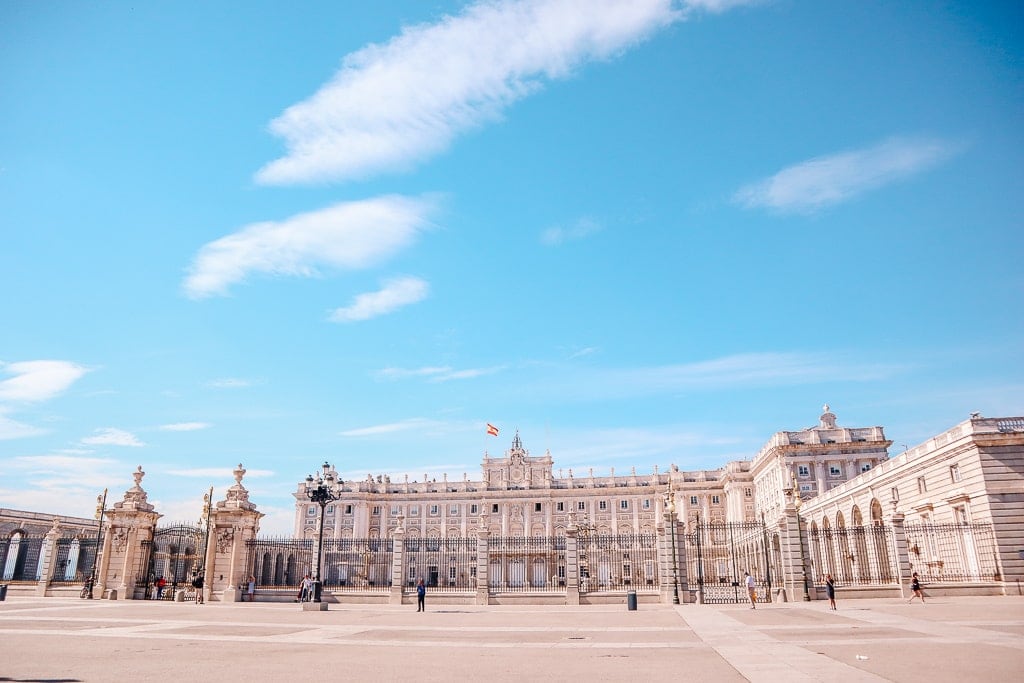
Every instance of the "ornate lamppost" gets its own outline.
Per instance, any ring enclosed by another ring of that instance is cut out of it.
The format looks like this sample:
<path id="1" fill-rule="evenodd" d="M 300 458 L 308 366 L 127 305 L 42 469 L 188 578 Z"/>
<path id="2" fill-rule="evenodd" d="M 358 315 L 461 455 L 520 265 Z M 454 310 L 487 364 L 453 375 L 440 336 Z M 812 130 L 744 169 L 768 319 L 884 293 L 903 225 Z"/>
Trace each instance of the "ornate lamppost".
<path id="1" fill-rule="evenodd" d="M 809 602 L 810 600 L 807 573 L 806 561 L 804 549 L 802 530 L 802 522 L 800 512 L 802 505 L 802 497 L 801 497 L 798 484 L 794 475 L 792 480 L 794 504 L 796 511 L 798 534 L 798 538 L 800 549 L 801 568 L 803 583 L 803 600 Z"/>
<path id="2" fill-rule="evenodd" d="M 103 494 L 97 497 L 97 505 L 95 514 L 95 518 L 99 520 L 95 548 L 90 576 L 88 580 L 88 587 L 87 596 L 89 600 L 94 598 L 93 591 L 95 586 L 97 575 L 97 563 L 100 551 L 100 547 L 102 536 L 102 529 L 105 512 L 105 505 L 108 491 L 105 487 Z"/>
<path id="3" fill-rule="evenodd" d="M 665 502 L 666 506 L 665 519 L 670 525 L 670 535 L 672 550 L 673 590 L 673 604 L 680 604 L 678 580 L 678 567 L 677 552 L 676 529 L 676 519 L 674 497 L 671 490 L 665 494 Z"/>
<path id="4" fill-rule="evenodd" d="M 313 602 L 321 602 L 322 587 L 321 574 L 323 534 L 325 511 L 327 505 L 339 499 L 341 495 L 343 482 L 340 478 L 335 478 L 330 463 L 324 462 L 316 476 L 308 475 L 305 481 L 305 493 L 311 502 L 317 503 L 320 507 L 317 550 L 313 581 Z"/>
<path id="5" fill-rule="evenodd" d="M 210 525 L 213 503 L 213 486 L 211 486 L 208 493 L 204 495 L 204 504 L 202 510 L 202 514 L 199 520 L 199 527 L 204 530 L 202 553 L 199 558 L 198 566 L 195 571 L 195 577 L 203 577 L 203 584 L 204 588 L 196 589 L 205 591 L 206 582 L 205 571 L 205 566 L 206 558 L 209 548 Z M 197 594 L 197 600 L 201 599 Z"/>

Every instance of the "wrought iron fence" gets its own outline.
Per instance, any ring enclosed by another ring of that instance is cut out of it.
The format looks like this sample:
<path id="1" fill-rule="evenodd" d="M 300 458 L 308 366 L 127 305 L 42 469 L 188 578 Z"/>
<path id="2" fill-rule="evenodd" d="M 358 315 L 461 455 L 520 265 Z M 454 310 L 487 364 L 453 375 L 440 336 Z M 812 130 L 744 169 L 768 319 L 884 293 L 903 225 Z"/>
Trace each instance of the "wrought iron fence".
<path id="1" fill-rule="evenodd" d="M 1 580 L 12 583 L 29 583 L 38 581 L 41 577 L 44 549 L 45 535 L 32 535 L 16 532 L 9 537 L 0 540 L 0 568 L 2 568 Z"/>
<path id="2" fill-rule="evenodd" d="M 96 538 L 94 534 L 87 537 L 68 537 L 58 539 L 54 551 L 54 560 L 51 565 L 49 584 L 57 586 L 64 586 L 78 584 L 84 584 L 91 574 L 97 549 Z"/>
<path id="3" fill-rule="evenodd" d="M 818 585 L 824 585 L 826 574 L 831 574 L 837 585 L 890 585 L 898 583 L 897 561 L 894 550 L 892 528 L 881 523 L 861 526 L 830 528 L 812 528 L 808 530 L 808 544 L 810 555 L 810 578 Z"/>
<path id="4" fill-rule="evenodd" d="M 997 546 L 992 525 L 982 523 L 966 524 L 949 523 L 943 524 L 909 523 L 905 525 L 911 570 L 917 572 L 923 583 L 944 583 L 1002 581 L 997 555 Z"/>
<path id="5" fill-rule="evenodd" d="M 386 591 L 390 588 L 393 551 L 392 539 L 369 538 L 365 539 L 323 539 L 321 579 L 325 588 L 335 591 Z M 256 586 L 263 589 L 288 587 L 298 589 L 305 575 L 315 576 L 316 540 L 308 538 L 257 538 L 247 542 L 247 572 L 255 578 Z"/>
<path id="6" fill-rule="evenodd" d="M 657 592 L 659 588 L 657 544 L 655 534 L 626 534 L 612 535 L 587 533 L 578 537 L 578 550 L 581 594 L 604 591 L 633 590 L 640 592 Z"/>
<path id="7" fill-rule="evenodd" d="M 753 577 L 761 595 L 770 595 L 771 587 L 779 578 L 773 574 L 767 530 L 761 522 L 726 523 L 720 522 L 705 522 L 696 525 L 686 534 L 687 586 L 703 603 L 739 603 L 748 600 L 745 584 L 745 575 L 749 573 Z"/>
<path id="8" fill-rule="evenodd" d="M 566 579 L 565 537 L 523 536 L 504 536 L 488 538 L 488 583 L 491 592 L 523 592 L 564 591 Z"/>
<path id="9" fill-rule="evenodd" d="M 403 585 L 406 593 L 413 592 L 416 585 L 421 578 L 427 587 L 436 592 L 449 592 L 472 591 L 476 589 L 477 575 L 477 539 L 472 537 L 448 537 L 446 538 L 409 538 L 405 540 L 403 560 Z"/>

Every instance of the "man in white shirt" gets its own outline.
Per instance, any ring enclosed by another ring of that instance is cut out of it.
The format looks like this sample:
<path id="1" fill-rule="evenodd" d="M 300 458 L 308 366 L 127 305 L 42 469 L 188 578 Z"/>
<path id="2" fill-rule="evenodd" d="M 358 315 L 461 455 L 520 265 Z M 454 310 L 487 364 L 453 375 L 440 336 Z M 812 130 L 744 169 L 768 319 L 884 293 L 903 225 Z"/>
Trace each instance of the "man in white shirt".
<path id="1" fill-rule="evenodd" d="M 756 609 L 756 598 L 757 600 L 756 587 L 754 577 L 747 572 L 745 572 L 745 582 L 752 609 Z"/>

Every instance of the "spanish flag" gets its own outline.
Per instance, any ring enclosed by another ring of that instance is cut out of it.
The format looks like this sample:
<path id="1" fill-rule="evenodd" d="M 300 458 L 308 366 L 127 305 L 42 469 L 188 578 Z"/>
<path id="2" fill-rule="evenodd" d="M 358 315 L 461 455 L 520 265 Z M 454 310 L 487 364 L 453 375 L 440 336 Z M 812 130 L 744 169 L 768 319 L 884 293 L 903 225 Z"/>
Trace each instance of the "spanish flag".
<path id="1" fill-rule="evenodd" d="M 498 436 L 500 430 L 495 426 L 489 423 L 488 422 L 486 426 L 487 430 L 487 434 L 493 436 Z"/>

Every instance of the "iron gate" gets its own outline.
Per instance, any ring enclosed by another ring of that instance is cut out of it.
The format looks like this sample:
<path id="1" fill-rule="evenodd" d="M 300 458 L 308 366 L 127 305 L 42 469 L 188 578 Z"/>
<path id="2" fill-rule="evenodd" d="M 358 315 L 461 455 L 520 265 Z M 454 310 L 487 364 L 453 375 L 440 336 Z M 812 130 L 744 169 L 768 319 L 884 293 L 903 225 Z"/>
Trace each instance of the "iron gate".
<path id="1" fill-rule="evenodd" d="M 749 573 L 754 578 L 759 600 L 770 601 L 773 577 L 767 531 L 762 522 L 729 523 L 715 522 L 694 524 L 686 535 L 688 588 L 699 602 L 711 604 L 730 604 L 743 603 L 748 599 L 745 583 L 745 574 Z"/>
<path id="2" fill-rule="evenodd" d="M 163 599 L 173 600 L 178 591 L 187 591 L 191 595 L 191 583 L 195 576 L 202 571 L 205 551 L 206 534 L 198 525 L 176 524 L 169 527 L 157 528 L 152 543 L 148 545 L 148 568 L 145 577 L 140 577 L 139 583 L 144 583 L 146 599 L 155 597 L 155 582 L 161 577 L 167 582 L 162 595 Z"/>

